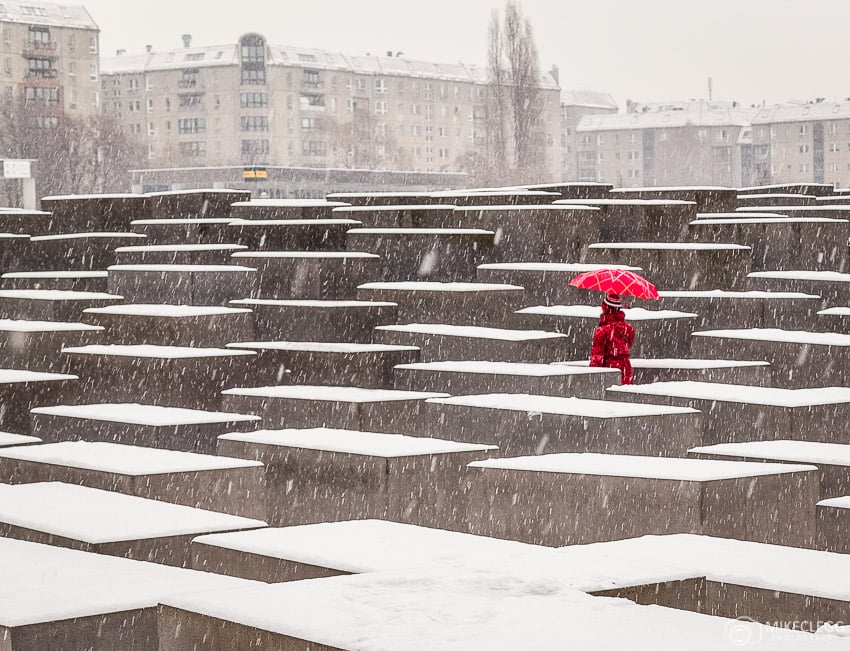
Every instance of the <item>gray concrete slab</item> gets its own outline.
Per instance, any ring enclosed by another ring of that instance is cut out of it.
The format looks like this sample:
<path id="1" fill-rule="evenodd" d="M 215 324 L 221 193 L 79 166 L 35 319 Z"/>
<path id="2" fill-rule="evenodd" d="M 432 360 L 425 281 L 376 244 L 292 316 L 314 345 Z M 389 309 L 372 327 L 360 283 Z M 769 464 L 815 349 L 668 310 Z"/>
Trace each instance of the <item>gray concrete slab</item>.
<path id="1" fill-rule="evenodd" d="M 110 291 L 118 293 L 131 303 L 160 303 L 194 305 L 226 305 L 229 301 L 253 296 L 256 291 L 257 274 L 254 268 L 235 265 L 150 265 L 116 265 L 109 268 L 108 284 Z"/>

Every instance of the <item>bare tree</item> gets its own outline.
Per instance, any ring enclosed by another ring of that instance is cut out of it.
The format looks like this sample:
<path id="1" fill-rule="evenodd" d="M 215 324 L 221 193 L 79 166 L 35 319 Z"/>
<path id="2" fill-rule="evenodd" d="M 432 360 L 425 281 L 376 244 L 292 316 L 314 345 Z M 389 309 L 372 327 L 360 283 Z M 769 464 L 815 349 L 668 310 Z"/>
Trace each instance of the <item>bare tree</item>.
<path id="1" fill-rule="evenodd" d="M 489 24 L 488 53 L 488 65 L 491 89 L 491 101 L 488 124 L 489 156 L 495 169 L 513 168 L 508 174 L 520 180 L 537 180 L 542 174 L 544 137 L 541 118 L 542 112 L 540 86 L 541 80 L 537 50 L 530 21 L 524 16 L 515 0 L 508 0 L 505 6 L 503 24 L 499 18 L 498 11 L 494 11 Z"/>

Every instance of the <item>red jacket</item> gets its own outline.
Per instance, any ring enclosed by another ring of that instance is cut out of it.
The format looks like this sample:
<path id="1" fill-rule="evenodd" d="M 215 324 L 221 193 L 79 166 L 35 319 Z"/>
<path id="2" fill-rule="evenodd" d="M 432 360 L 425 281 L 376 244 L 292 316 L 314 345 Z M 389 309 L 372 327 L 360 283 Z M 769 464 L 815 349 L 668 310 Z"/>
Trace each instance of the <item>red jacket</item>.
<path id="1" fill-rule="evenodd" d="M 590 367 L 602 367 L 617 368 L 621 370 L 621 378 L 622 384 L 632 384 L 632 370 L 629 358 L 635 335 L 633 327 L 625 321 L 625 316 L 622 311 L 602 312 L 599 325 L 595 331 L 591 353 Z"/>

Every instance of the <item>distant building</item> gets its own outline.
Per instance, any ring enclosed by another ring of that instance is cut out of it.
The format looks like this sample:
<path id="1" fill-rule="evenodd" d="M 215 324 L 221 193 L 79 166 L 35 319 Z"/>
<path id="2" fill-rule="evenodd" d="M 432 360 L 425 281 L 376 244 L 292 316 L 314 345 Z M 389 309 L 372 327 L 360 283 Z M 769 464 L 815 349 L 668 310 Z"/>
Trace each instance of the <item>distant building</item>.
<path id="1" fill-rule="evenodd" d="M 761 109 L 753 118 L 753 143 L 759 184 L 772 184 L 792 182 L 831 183 L 840 187 L 850 187 L 850 100 L 842 102 L 824 102 L 784 104 Z"/>
<path id="2" fill-rule="evenodd" d="M 577 127 L 582 117 L 589 115 L 600 115 L 617 114 L 618 106 L 610 94 L 597 92 L 586 91 L 564 90 L 561 96 L 561 162 L 562 178 L 568 180 L 577 180 L 580 176 L 578 138 Z M 594 173 L 587 170 L 586 174 Z"/>
<path id="3" fill-rule="evenodd" d="M 118 56 L 103 60 L 102 92 L 105 111 L 118 118 L 147 145 L 149 168 L 204 168 L 245 165 L 411 171 L 425 173 L 456 173 L 469 168 L 470 153 L 483 153 L 487 142 L 488 86 L 486 69 L 462 64 L 427 63 L 398 56 L 350 56 L 330 51 L 269 45 L 261 34 L 246 34 L 236 44 L 192 48 L 189 35 L 184 38 L 184 48 L 135 56 Z M 540 77 L 546 169 L 554 179 L 560 177 L 559 118 L 559 85 L 549 73 Z"/>
<path id="4" fill-rule="evenodd" d="M 677 103 L 630 105 L 628 113 L 616 114 L 584 115 L 578 125 L 578 181 L 610 182 L 618 187 L 697 185 L 718 185 L 734 187 L 753 184 L 753 152 L 751 120 L 756 111 L 727 102 L 690 101 Z"/>
<path id="5" fill-rule="evenodd" d="M 3 73 L 0 77 L 0 87 L 8 100 L 19 96 L 26 104 L 26 115 L 38 126 L 48 127 L 56 125 L 62 114 L 82 117 L 95 114 L 99 111 L 99 28 L 84 7 L 34 0 L 1 0 L 0 5 L 0 29 L 2 33 L 2 61 Z"/>

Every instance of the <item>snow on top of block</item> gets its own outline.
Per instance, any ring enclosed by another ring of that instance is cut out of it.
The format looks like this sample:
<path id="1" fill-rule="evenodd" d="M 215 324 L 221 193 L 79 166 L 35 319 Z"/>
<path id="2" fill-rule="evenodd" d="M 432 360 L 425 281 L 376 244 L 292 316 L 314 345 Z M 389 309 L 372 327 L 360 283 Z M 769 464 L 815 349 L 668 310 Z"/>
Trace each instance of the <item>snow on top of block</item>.
<path id="1" fill-rule="evenodd" d="M 748 278 L 780 279 L 789 280 L 822 281 L 825 282 L 850 282 L 850 273 L 843 273 L 831 271 L 788 270 L 790 271 L 774 271 L 752 272 L 747 275 Z"/>
<path id="2" fill-rule="evenodd" d="M 690 534 L 647 536 L 615 541 L 563 547 L 558 552 L 579 562 L 592 563 L 604 563 L 611 558 L 626 559 L 636 563 L 661 563 L 669 567 L 677 567 L 713 581 L 799 595 L 808 595 L 850 602 L 850 556 L 831 552 Z M 813 640 L 826 641 L 828 637 L 814 636 Z"/>
<path id="3" fill-rule="evenodd" d="M 472 213 L 476 212 L 513 211 L 519 212 L 542 211 L 557 211 L 563 213 L 568 212 L 586 212 L 590 213 L 599 211 L 598 207 L 586 205 L 590 200 L 568 205 L 559 204 L 557 201 L 551 204 L 489 205 L 467 206 L 456 207 L 455 212 L 467 212 Z"/>
<path id="4" fill-rule="evenodd" d="M 122 296 L 112 294 L 97 292 L 88 292 L 64 290 L 30 289 L 21 289 L 19 290 L 0 290 L 0 298 L 57 301 L 74 301 L 97 300 L 123 300 Z"/>
<path id="5" fill-rule="evenodd" d="M 81 323 L 73 322 L 36 321 L 7 319 L 0 319 L 0 332 L 26 332 L 30 333 L 47 332 L 93 332 L 104 331 L 103 327 Z"/>
<path id="6" fill-rule="evenodd" d="M 592 249 L 630 249 L 653 250 L 682 250 L 705 251 L 738 250 L 751 250 L 748 246 L 733 244 L 697 243 L 661 242 L 620 242 L 616 243 L 596 243 L 588 246 Z"/>
<path id="7" fill-rule="evenodd" d="M 463 443 L 446 440 L 382 433 L 326 428 L 305 429 L 262 430 L 246 433 L 236 433 L 221 435 L 220 439 L 267 445 L 390 458 L 496 450 L 496 446 Z"/>
<path id="8" fill-rule="evenodd" d="M 153 197 L 160 197 L 205 194 L 239 194 L 244 195 L 250 192 L 249 191 L 230 188 L 201 188 L 197 189 L 188 189 L 164 191 L 152 192 L 146 193 L 146 196 Z"/>
<path id="9" fill-rule="evenodd" d="M 0 233 L 0 239 L 10 240 L 15 239 L 31 239 L 31 236 L 26 234 L 8 233 Z"/>
<path id="10" fill-rule="evenodd" d="M 659 291 L 659 295 L 663 298 L 702 298 L 757 299 L 761 300 L 766 299 L 776 300 L 789 299 L 819 299 L 820 297 L 816 295 L 797 292 L 748 291 L 735 291 L 715 289 L 713 290 L 673 291 Z"/>
<path id="11" fill-rule="evenodd" d="M 477 269 L 494 270 L 520 271 L 560 272 L 581 273 L 602 269 L 617 269 L 635 271 L 640 271 L 641 267 L 634 267 L 625 265 L 611 264 L 560 263 L 528 262 L 522 262 L 518 263 L 490 263 L 479 265 Z"/>
<path id="12" fill-rule="evenodd" d="M 262 521 L 72 484 L 46 482 L 14 485 L 0 484 L 0 522 L 92 544 L 217 532 L 262 527 L 267 525 Z"/>
<path id="13" fill-rule="evenodd" d="M 319 228 L 326 226 L 338 225 L 342 226 L 351 225 L 358 225 L 362 223 L 356 220 L 344 219 L 243 219 L 231 219 L 227 221 L 227 226 L 238 227 L 292 226 L 312 226 Z"/>
<path id="14" fill-rule="evenodd" d="M 158 225 L 225 225 L 233 221 L 231 218 L 158 218 L 156 219 L 143 219 L 131 221 L 131 225 L 135 226 Z"/>
<path id="15" fill-rule="evenodd" d="M 493 565 L 446 572 L 423 570 L 369 573 L 315 580 L 289 582 L 236 591 L 205 591 L 166 598 L 162 604 L 327 647 L 373 651 L 389 649 L 459 651 L 479 651 L 591 649 L 598 651 L 682 651 L 730 651 L 741 647 L 730 636 L 730 625 L 773 651 L 833 650 L 846 648 L 846 641 L 829 636 L 775 628 L 657 606 L 641 606 L 623 599 L 595 597 L 576 590 L 569 579 L 505 568 Z"/>
<path id="16" fill-rule="evenodd" d="M 634 385 L 610 386 L 609 391 L 616 393 L 674 397 L 678 398 L 793 408 L 819 405 L 842 404 L 850 403 L 850 387 L 830 387 L 799 389 L 788 389 L 780 388 L 691 381 L 673 381 Z"/>
<path id="17" fill-rule="evenodd" d="M 461 326 L 445 324 L 408 324 L 404 325 L 379 326 L 374 329 L 381 331 L 402 332 L 420 334 L 428 334 L 442 336 L 488 339 L 502 341 L 518 342 L 566 338 L 564 334 L 533 330 L 515 330 L 491 328 L 478 326 Z"/>
<path id="18" fill-rule="evenodd" d="M 80 239 L 137 239 L 142 240 L 146 239 L 146 235 L 136 233 L 124 232 L 84 232 L 80 233 L 74 233 L 30 237 L 32 242 L 52 241 L 56 241 Z"/>
<path id="19" fill-rule="evenodd" d="M 300 385 L 282 385 L 274 386 L 229 389 L 221 392 L 225 395 L 276 398 L 280 399 L 362 403 L 396 401 L 424 400 L 431 398 L 447 397 L 449 394 L 437 393 L 393 390 L 383 389 L 368 389 L 357 387 Z"/>
<path id="20" fill-rule="evenodd" d="M 818 315 L 831 316 L 846 316 L 850 315 L 850 307 L 831 307 L 817 312 Z"/>
<path id="21" fill-rule="evenodd" d="M 555 454 L 510 458 L 492 459 L 470 463 L 468 467 L 534 472 L 626 477 L 680 481 L 702 482 L 812 471 L 817 470 L 816 466 L 757 462 L 721 461 L 687 458 L 657 457 L 587 453 L 562 453 Z"/>
<path id="22" fill-rule="evenodd" d="M 108 271 L 153 272 L 163 273 L 167 272 L 216 273 L 226 272 L 235 273 L 255 272 L 255 268 L 233 265 L 180 264 L 123 264 L 106 267 Z"/>
<path id="23" fill-rule="evenodd" d="M 227 348 L 260 350 L 297 351 L 323 353 L 357 354 L 366 353 L 378 353 L 408 351 L 418 351 L 419 347 L 411 346 L 376 344 L 367 344 L 336 342 L 285 341 L 284 341 L 272 341 L 268 342 L 240 342 L 227 344 Z"/>
<path id="24" fill-rule="evenodd" d="M 817 506 L 842 509 L 850 509 L 850 496 L 843 496 L 822 500 L 817 502 Z"/>
<path id="25" fill-rule="evenodd" d="M 217 412 L 131 403 L 100 403 L 102 404 L 64 405 L 33 408 L 30 413 L 45 415 L 101 421 L 109 421 L 129 424 L 158 427 L 243 422 L 254 422 L 262 419 L 257 416 L 223 412 Z"/>
<path id="26" fill-rule="evenodd" d="M 631 363 L 634 368 L 661 369 L 711 369 L 770 366 L 767 361 L 751 361 L 681 358 L 631 358 Z M 579 361 L 556 362 L 555 365 L 576 366 L 587 367 L 589 363 L 588 359 Z"/>
<path id="27" fill-rule="evenodd" d="M 96 355 L 128 357 L 166 359 L 188 359 L 218 357 L 252 356 L 256 354 L 250 351 L 242 351 L 219 348 L 209 348 L 157 345 L 151 345 L 147 344 L 135 345 L 107 344 L 108 345 L 92 345 L 77 347 L 63 348 L 62 352 L 68 354 Z"/>
<path id="28" fill-rule="evenodd" d="M 572 375 L 603 374 L 620 373 L 617 369 L 596 367 L 590 368 L 581 368 L 548 364 L 502 362 L 476 361 L 438 361 L 421 363 L 401 364 L 394 368 L 403 369 L 478 374 L 501 375 L 511 375 L 533 377 L 567 376 Z"/>
<path id="29" fill-rule="evenodd" d="M 10 272 L 2 274 L 2 278 L 17 279 L 83 279 L 104 278 L 108 277 L 108 271 L 43 271 L 41 272 Z"/>
<path id="30" fill-rule="evenodd" d="M 428 402 L 437 404 L 523 412 L 539 414 L 548 414 L 588 418 L 606 419 L 611 418 L 637 418 L 651 416 L 682 414 L 694 414 L 699 413 L 696 409 L 646 404 L 587 399 L 572 397 L 560 397 L 523 394 L 513 394 L 495 393 L 430 399 Z"/>
<path id="31" fill-rule="evenodd" d="M 538 190 L 531 191 L 525 189 L 509 190 L 487 189 L 479 190 L 448 190 L 432 192 L 430 196 L 436 198 L 454 198 L 497 197 L 502 196 L 506 197 L 523 196 L 523 197 L 530 196 L 544 198 L 562 196 L 557 192 L 550 192 Z"/>
<path id="32" fill-rule="evenodd" d="M 349 233 L 358 234 L 391 235 L 444 235 L 449 236 L 472 235 L 481 235 L 492 236 L 496 234 L 492 231 L 481 229 L 460 228 L 456 229 L 448 228 L 353 228 L 348 231 Z"/>
<path id="33" fill-rule="evenodd" d="M 742 210 L 732 212 L 708 213 L 697 213 L 697 219 L 700 220 L 727 219 L 737 220 L 750 217 L 762 219 L 763 218 L 787 218 L 787 216 L 779 213 L 761 212 L 746 212 Z"/>
<path id="34" fill-rule="evenodd" d="M 618 199 L 611 198 L 607 199 L 563 199 L 552 202 L 556 205 L 567 205 L 606 206 L 673 206 L 696 205 L 696 203 L 692 201 L 665 199 Z"/>
<path id="35" fill-rule="evenodd" d="M 694 221 L 690 222 L 690 226 L 697 225 L 722 225 L 745 224 L 780 224 L 784 223 L 797 224 L 818 224 L 822 223 L 845 224 L 850 223 L 845 219 L 837 219 L 817 217 L 789 217 L 779 216 L 747 217 L 723 219 L 714 219 L 703 217 Z"/>
<path id="36" fill-rule="evenodd" d="M 380 212 L 385 212 L 389 211 L 396 212 L 412 210 L 425 211 L 431 210 L 450 211 L 455 209 L 454 204 L 399 204 L 395 205 L 359 206 L 347 206 L 332 209 L 334 213 Z M 416 197 L 420 195 L 414 193 Z"/>
<path id="37" fill-rule="evenodd" d="M 520 314 L 525 314 L 549 316 L 589 318 L 598 319 L 602 312 L 601 307 L 597 306 L 575 305 L 551 305 L 549 306 L 535 306 L 522 309 L 515 313 Z M 698 314 L 671 310 L 649 310 L 642 308 L 624 308 L 623 311 L 629 321 L 645 321 L 688 318 L 696 318 Z"/>
<path id="38" fill-rule="evenodd" d="M 123 304 L 97 308 L 89 308 L 83 311 L 89 314 L 98 314 L 178 318 L 246 314 L 250 314 L 252 310 L 244 308 L 231 308 L 219 306 L 205 306 L 158 304 Z"/>
<path id="39" fill-rule="evenodd" d="M 252 199 L 248 201 L 235 202 L 230 205 L 233 207 L 265 207 L 296 208 L 327 207 L 344 207 L 349 205 L 348 203 L 335 201 L 329 201 L 321 199 Z"/>
<path id="40" fill-rule="evenodd" d="M 654 186 L 650 186 L 634 188 L 614 188 L 609 192 L 614 193 L 654 192 L 671 192 L 690 191 L 713 192 L 723 191 L 724 192 L 732 192 L 737 190 L 726 186 L 712 186 L 706 185 L 704 186 L 664 186 L 658 187 Z"/>
<path id="41" fill-rule="evenodd" d="M 10 384 L 40 382 L 65 381 L 77 380 L 79 376 L 63 374 L 13 369 L 0 369 L 0 384 Z"/>
<path id="42" fill-rule="evenodd" d="M 114 250 L 117 252 L 125 253 L 146 252 L 193 252 L 216 251 L 236 251 L 247 250 L 248 246 L 232 244 L 175 244 L 171 245 L 157 245 L 129 246 L 119 247 Z"/>
<path id="43" fill-rule="evenodd" d="M 716 330 L 693 332 L 691 336 L 712 337 L 717 337 L 746 340 L 769 341 L 788 343 L 835 346 L 843 347 L 850 346 L 850 334 L 827 333 L 804 331 L 794 331 L 778 329 L 738 329 Z"/>
<path id="44" fill-rule="evenodd" d="M 227 457 L 120 444 L 108 442 L 68 441 L 0 450 L 0 458 L 13 459 L 96 471 L 135 476 L 207 471 L 263 466 L 261 462 Z"/>
<path id="45" fill-rule="evenodd" d="M 805 212 L 818 211 L 841 212 L 846 212 L 850 211 L 850 205 L 835 205 L 828 204 L 824 205 L 798 205 L 776 206 L 751 206 L 739 209 L 748 211 L 757 212 L 769 211 L 774 212 Z"/>
<path id="46" fill-rule="evenodd" d="M 5 432 L 0 432 L 0 447 L 17 446 L 39 443 L 43 440 L 39 438 L 31 436 Z"/>
<path id="47" fill-rule="evenodd" d="M 42 201 L 46 200 L 50 201 L 61 200 L 104 200 L 139 199 L 144 199 L 147 197 L 142 194 L 126 193 L 100 193 L 102 194 L 55 195 L 42 197 Z"/>
<path id="48" fill-rule="evenodd" d="M 265 306 L 298 307 L 306 307 L 320 309 L 355 308 L 397 307 L 397 303 L 390 302 L 347 300 L 299 300 L 265 299 L 240 299 L 229 301 L 233 305 L 247 305 L 252 306 L 261 305 Z"/>
<path id="49" fill-rule="evenodd" d="M 0 626 L 16 627 L 154 607 L 166 597 L 187 592 L 221 590 L 260 585 L 258 582 L 119 557 L 93 553 L 0 537 L 0 573 L 4 578 L 4 590 L 0 592 Z"/>
<path id="50" fill-rule="evenodd" d="M 47 211 L 33 210 L 20 208 L 0 207 L 0 214 L 5 215 L 24 215 L 37 217 L 40 216 L 51 216 L 52 213 Z"/>
<path id="51" fill-rule="evenodd" d="M 494 292 L 499 291 L 524 291 L 523 287 L 511 284 L 459 282 L 403 281 L 401 282 L 375 282 L 362 284 L 356 289 L 391 291 L 408 291 L 412 292 L 421 291 L 459 293 Z"/>
<path id="52" fill-rule="evenodd" d="M 281 258 L 312 259 L 379 259 L 380 255 L 362 252 L 331 251 L 245 251 L 232 254 L 231 258 Z"/>
<path id="53" fill-rule="evenodd" d="M 793 462 L 820 465 L 850 466 L 850 445 L 809 441 L 791 440 L 768 440 L 764 441 L 752 441 L 740 443 L 728 443 L 696 447 L 688 452 L 711 455 Z"/>

